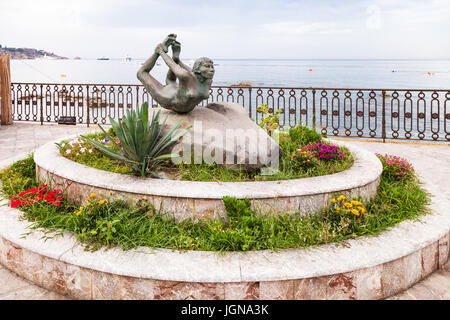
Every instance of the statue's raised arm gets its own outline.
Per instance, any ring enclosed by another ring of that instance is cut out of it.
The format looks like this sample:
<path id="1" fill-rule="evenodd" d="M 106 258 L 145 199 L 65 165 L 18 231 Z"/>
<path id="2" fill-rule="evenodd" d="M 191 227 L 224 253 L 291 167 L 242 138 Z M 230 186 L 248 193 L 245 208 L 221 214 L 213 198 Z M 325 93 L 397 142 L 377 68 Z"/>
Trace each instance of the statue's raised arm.
<path id="1" fill-rule="evenodd" d="M 162 43 L 157 45 L 153 54 L 142 66 L 137 73 L 138 78 L 153 98 L 164 108 L 180 113 L 186 113 L 191 111 L 203 100 L 208 98 L 211 85 L 214 74 L 214 65 L 212 60 L 204 57 L 196 60 L 193 66 L 192 70 L 186 65 L 182 63 L 179 57 L 181 49 L 181 45 L 176 39 L 176 34 L 169 34 Z M 166 78 L 166 86 L 159 83 L 150 73 L 160 55 L 169 68 Z M 167 54 L 169 47 L 172 47 L 172 58 Z"/>

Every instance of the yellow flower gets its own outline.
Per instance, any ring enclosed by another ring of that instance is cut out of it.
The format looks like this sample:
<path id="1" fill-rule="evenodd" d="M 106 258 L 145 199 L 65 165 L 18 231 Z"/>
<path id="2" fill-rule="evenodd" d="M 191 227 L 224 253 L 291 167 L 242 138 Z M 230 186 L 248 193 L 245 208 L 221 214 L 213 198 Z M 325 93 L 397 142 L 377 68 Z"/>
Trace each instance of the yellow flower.
<path id="1" fill-rule="evenodd" d="M 111 196 L 113 193 L 112 191 L 109 192 Z"/>
<path id="2" fill-rule="evenodd" d="M 348 208 L 352 208 L 354 206 L 350 203 L 346 202 L 345 204 L 344 202 L 344 206 Z"/>
<path id="3" fill-rule="evenodd" d="M 96 193 L 92 193 L 91 192 L 90 197 L 95 198 L 96 197 Z"/>
<path id="4" fill-rule="evenodd" d="M 104 201 L 103 199 L 97 202 L 101 205 L 105 203 L 105 200 Z"/>
<path id="5" fill-rule="evenodd" d="M 359 211 L 355 209 L 352 209 L 351 211 L 354 215 L 359 216 Z"/>
<path id="6" fill-rule="evenodd" d="M 356 206 L 360 206 L 363 204 L 361 202 L 354 200 L 353 201 L 352 199 L 351 204 Z"/>
<path id="7" fill-rule="evenodd" d="M 359 206 L 359 207 L 356 208 L 361 211 L 363 213 L 367 212 L 366 211 L 364 207 Z"/>
<path id="8" fill-rule="evenodd" d="M 340 207 L 336 207 L 336 210 L 339 211 L 342 209 Z"/>
<path id="9" fill-rule="evenodd" d="M 343 201 L 347 198 L 343 195 L 342 195 L 338 197 L 339 202 L 340 201 Z"/>
<path id="10" fill-rule="evenodd" d="M 336 203 L 336 199 L 334 198 L 332 198 L 331 201 L 333 204 Z"/>
<path id="11" fill-rule="evenodd" d="M 90 206 L 91 204 L 92 203 L 88 201 L 86 205 L 86 206 Z"/>
<path id="12" fill-rule="evenodd" d="M 83 212 L 79 211 L 74 214 L 77 216 L 78 216 Z"/>
<path id="13" fill-rule="evenodd" d="M 306 151 L 302 151 L 301 154 L 306 154 L 307 152 Z"/>

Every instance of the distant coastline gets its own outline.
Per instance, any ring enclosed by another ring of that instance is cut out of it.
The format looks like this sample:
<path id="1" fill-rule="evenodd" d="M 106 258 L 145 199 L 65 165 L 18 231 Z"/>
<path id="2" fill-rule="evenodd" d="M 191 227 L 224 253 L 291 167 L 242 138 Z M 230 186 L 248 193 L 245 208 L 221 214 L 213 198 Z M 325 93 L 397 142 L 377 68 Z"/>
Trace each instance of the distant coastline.
<path id="1" fill-rule="evenodd" d="M 68 58 L 56 55 L 56 54 L 41 50 L 30 48 L 12 48 L 4 47 L 0 45 L 0 55 L 5 54 L 10 54 L 12 60 L 13 59 L 68 59 Z"/>

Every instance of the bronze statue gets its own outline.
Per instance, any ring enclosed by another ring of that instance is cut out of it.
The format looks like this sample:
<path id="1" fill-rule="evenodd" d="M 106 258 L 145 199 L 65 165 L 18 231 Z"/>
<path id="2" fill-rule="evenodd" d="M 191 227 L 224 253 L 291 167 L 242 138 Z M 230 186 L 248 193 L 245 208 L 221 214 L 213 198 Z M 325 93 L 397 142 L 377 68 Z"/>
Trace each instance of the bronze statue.
<path id="1" fill-rule="evenodd" d="M 196 60 L 193 66 L 192 70 L 186 65 L 182 63 L 179 57 L 181 49 L 181 45 L 176 39 L 176 34 L 169 34 L 161 44 L 158 44 L 153 54 L 143 65 L 138 71 L 137 76 L 150 94 L 162 107 L 180 113 L 186 113 L 191 111 L 203 100 L 208 98 L 212 81 L 214 74 L 214 65 L 212 60 L 204 57 Z M 166 78 L 166 85 L 162 85 L 153 77 L 149 73 L 154 66 L 160 55 L 169 68 Z M 167 54 L 169 47 L 172 47 L 172 58 Z"/>

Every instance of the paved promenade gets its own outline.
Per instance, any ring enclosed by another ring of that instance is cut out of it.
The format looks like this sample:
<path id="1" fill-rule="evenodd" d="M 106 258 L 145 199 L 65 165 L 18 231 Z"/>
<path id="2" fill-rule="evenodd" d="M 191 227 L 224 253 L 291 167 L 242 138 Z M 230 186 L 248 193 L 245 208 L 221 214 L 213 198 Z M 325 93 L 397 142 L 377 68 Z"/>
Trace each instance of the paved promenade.
<path id="1" fill-rule="evenodd" d="M 388 153 L 404 157 L 411 161 L 420 177 L 425 184 L 425 188 L 433 195 L 438 195 L 441 208 L 449 209 L 450 205 L 450 144 L 443 145 L 399 143 L 385 143 L 369 142 L 358 140 L 345 140 L 376 153 Z M 82 133 L 94 129 L 81 126 L 44 125 L 16 123 L 9 126 L 0 126 L 0 161 L 13 157 L 18 157 L 18 161 L 23 155 L 50 141 L 68 135 Z M 62 296 L 37 286 L 23 279 L 0 265 L 0 299 L 39 300 L 52 300 L 67 299 Z M 445 300 L 450 300 L 450 262 L 444 268 L 435 272 L 409 289 L 390 298 L 394 300 L 424 299 Z"/>

